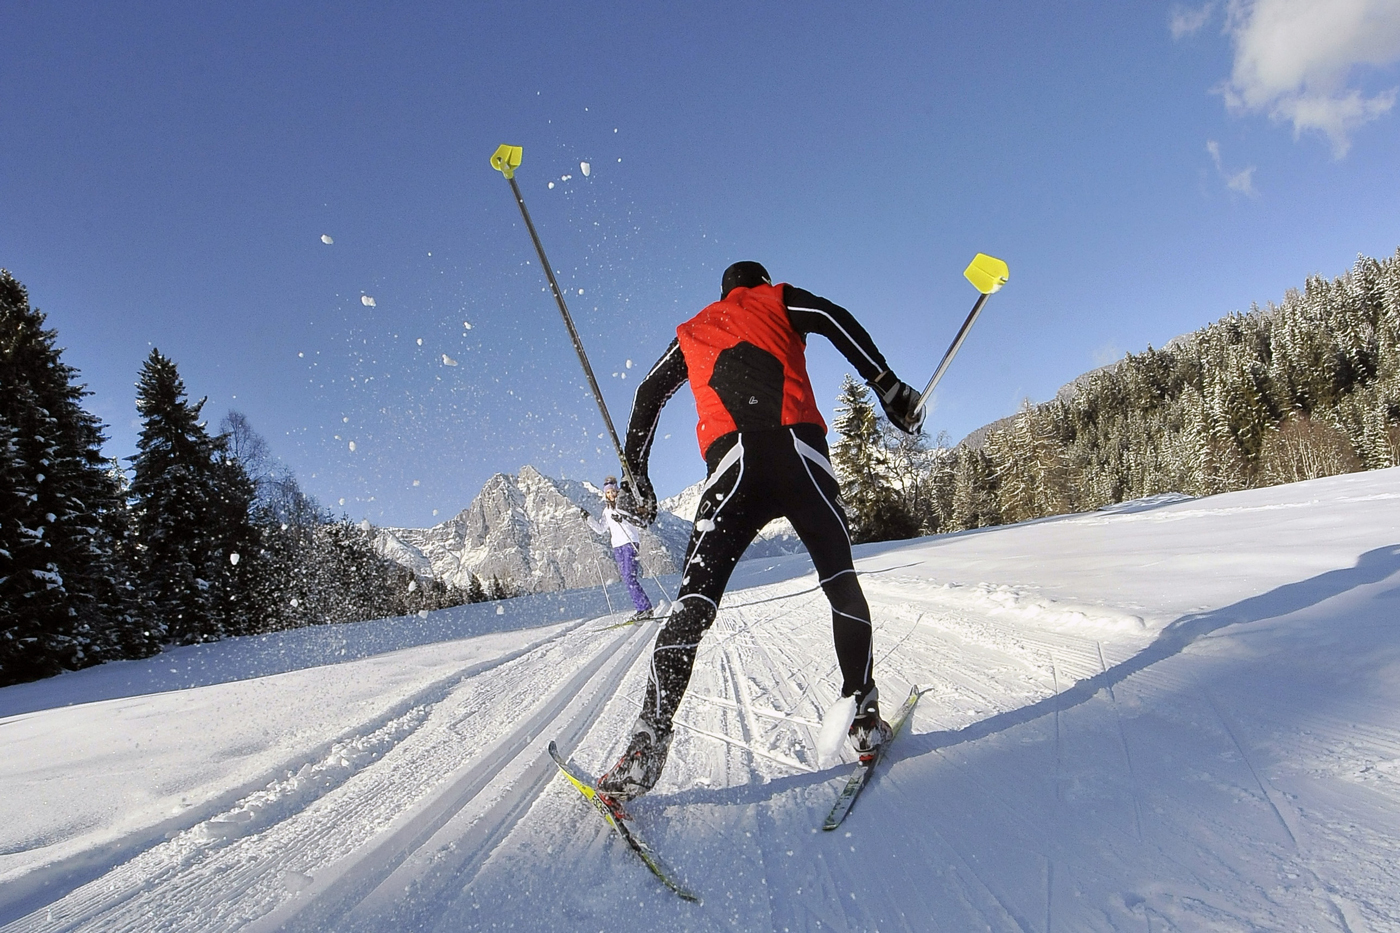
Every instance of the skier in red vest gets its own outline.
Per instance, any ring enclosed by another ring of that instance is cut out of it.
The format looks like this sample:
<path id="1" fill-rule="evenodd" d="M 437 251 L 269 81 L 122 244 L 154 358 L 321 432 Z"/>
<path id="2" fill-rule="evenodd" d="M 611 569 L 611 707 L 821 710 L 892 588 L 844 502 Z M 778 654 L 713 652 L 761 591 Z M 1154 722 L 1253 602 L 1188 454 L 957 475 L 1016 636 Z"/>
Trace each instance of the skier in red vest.
<path id="1" fill-rule="evenodd" d="M 853 698 L 855 714 L 848 733 L 858 754 L 867 758 L 891 733 L 880 715 L 873 666 L 870 612 L 853 567 L 849 529 L 825 440 L 826 426 L 816 404 L 805 363 L 806 336 L 815 332 L 829 339 L 875 390 L 890 421 L 906 433 L 918 433 L 924 417 L 917 390 L 895 376 L 867 333 L 847 310 L 800 288 L 773 282 L 759 262 L 737 262 L 724 272 L 721 299 L 678 327 L 676 338 L 637 389 L 626 441 L 626 457 L 637 486 L 637 514 L 649 521 L 655 517 L 656 501 L 646 470 L 662 406 L 689 380 L 699 413 L 698 439 L 708 470 L 682 570 L 682 583 L 672 613 L 655 642 L 644 704 L 624 755 L 598 781 L 598 790 L 622 801 L 650 791 L 662 772 L 670 744 L 673 718 L 688 684 L 700 640 L 713 621 L 733 568 L 758 531 L 772 519 L 787 516 L 808 550 L 832 610 L 834 642 L 843 679 L 842 696 Z"/>

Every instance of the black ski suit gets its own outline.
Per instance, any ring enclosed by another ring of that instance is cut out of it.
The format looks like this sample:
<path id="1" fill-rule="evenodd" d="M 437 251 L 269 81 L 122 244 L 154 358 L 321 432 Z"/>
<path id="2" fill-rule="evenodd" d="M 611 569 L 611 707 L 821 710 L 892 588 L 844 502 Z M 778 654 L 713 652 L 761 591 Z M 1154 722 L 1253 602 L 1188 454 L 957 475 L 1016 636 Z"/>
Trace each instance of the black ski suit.
<path id="1" fill-rule="evenodd" d="M 633 474 L 644 478 L 661 408 L 696 371 L 708 373 L 709 393 L 692 381 L 701 418 L 700 436 L 708 471 L 682 570 L 682 582 L 672 614 L 656 640 L 641 721 L 666 734 L 689 681 L 699 642 L 714 620 L 720 600 L 737 561 L 763 526 L 777 517 L 787 517 L 810 554 L 821 585 L 831 605 L 835 647 L 843 679 L 842 695 L 864 697 L 874 687 L 870 612 L 853 567 L 849 528 L 825 439 L 825 429 L 811 395 L 803 354 L 807 334 L 818 333 L 831 341 L 867 381 L 888 374 L 887 364 L 869 336 L 848 311 L 807 291 L 789 285 L 765 286 L 769 302 L 768 333 L 749 342 L 742 313 L 727 314 L 721 306 L 736 298 L 742 305 L 747 289 L 738 289 L 678 329 L 678 336 L 638 387 L 627 434 L 626 455 Z M 717 308 L 736 343 L 712 355 L 694 342 L 695 323 Z"/>

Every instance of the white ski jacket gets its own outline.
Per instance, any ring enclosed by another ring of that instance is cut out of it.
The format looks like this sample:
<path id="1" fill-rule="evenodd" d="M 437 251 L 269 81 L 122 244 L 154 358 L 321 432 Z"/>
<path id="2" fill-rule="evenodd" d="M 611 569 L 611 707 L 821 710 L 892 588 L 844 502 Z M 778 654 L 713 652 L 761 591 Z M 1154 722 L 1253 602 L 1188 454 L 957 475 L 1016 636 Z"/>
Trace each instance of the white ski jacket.
<path id="1" fill-rule="evenodd" d="M 628 544 L 640 545 L 641 529 L 630 520 L 630 516 L 613 507 L 605 507 L 602 518 L 596 518 L 588 513 L 586 519 L 588 524 L 593 531 L 600 534 L 610 534 L 611 546 L 615 548 Z"/>

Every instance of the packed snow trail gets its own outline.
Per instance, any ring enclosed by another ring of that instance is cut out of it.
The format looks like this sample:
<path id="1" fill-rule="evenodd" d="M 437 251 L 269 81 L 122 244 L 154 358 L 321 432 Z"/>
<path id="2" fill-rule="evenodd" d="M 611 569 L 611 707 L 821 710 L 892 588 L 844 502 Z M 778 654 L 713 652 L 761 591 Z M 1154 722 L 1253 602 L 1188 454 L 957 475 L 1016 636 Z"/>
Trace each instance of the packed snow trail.
<path id="1" fill-rule="evenodd" d="M 287 774 L 177 833 L 111 860 L 100 876 L 19 915 L 0 892 L 1 930 L 512 930 L 617 928 L 696 930 L 1329 930 L 1400 931 L 1400 509 L 1400 472 L 1393 469 L 1183 502 L 1166 498 L 1109 511 L 859 549 L 857 565 L 875 617 L 876 677 L 891 708 L 916 683 L 928 688 L 897 745 L 838 832 L 819 830 L 854 757 L 823 768 L 814 753 L 821 715 L 839 690 L 827 605 L 803 557 L 745 561 L 699 654 L 666 771 L 653 792 L 629 805 L 647 840 L 705 902 L 689 905 L 667 892 L 561 779 L 543 749 L 551 738 L 584 768 L 599 772 L 618 754 L 641 701 L 655 624 L 609 629 L 619 615 L 515 633 L 516 647 L 431 676 L 352 730 L 341 728 Z M 31 762 L 0 756 L 0 877 L 21 883 L 44 872 L 36 845 L 100 854 L 107 829 L 68 825 L 37 779 L 48 751 L 21 742 Z M 85 765 L 78 709 L 44 709 L 0 721 L 0 747 L 63 722 L 70 792 L 111 793 L 115 784 L 152 801 L 178 801 L 182 774 L 204 773 L 163 752 L 144 770 L 109 773 L 98 741 Z M 135 737 L 180 727 L 180 692 L 145 699 L 146 718 L 121 723 Z M 369 677 L 424 661 L 419 649 L 339 665 Z M 277 695 L 292 718 L 318 703 L 317 680 Z M 219 686 L 230 706 L 265 680 L 292 686 L 307 671 Z M 187 731 L 186 743 L 226 747 L 214 738 Z M 166 761 L 177 768 L 165 784 L 152 777 Z M 27 813 L 23 837 L 4 828 Z"/>

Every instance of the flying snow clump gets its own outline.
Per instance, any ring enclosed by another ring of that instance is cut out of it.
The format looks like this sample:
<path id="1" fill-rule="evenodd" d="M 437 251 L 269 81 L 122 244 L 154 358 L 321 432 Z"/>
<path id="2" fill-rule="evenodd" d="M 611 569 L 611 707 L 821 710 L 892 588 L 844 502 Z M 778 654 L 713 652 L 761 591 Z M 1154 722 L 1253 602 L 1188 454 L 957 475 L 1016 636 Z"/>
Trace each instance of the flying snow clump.
<path id="1" fill-rule="evenodd" d="M 376 307 L 376 302 L 373 297 L 366 295 L 362 295 L 361 301 L 364 306 L 371 307 Z"/>
<path id="2" fill-rule="evenodd" d="M 348 441 L 348 448 L 352 453 L 357 449 L 355 441 Z"/>
<path id="3" fill-rule="evenodd" d="M 457 366 L 458 362 L 450 357 L 446 354 L 442 354 L 442 359 L 443 365 L 450 366 Z"/>
<path id="4" fill-rule="evenodd" d="M 324 234 L 320 237 L 322 244 L 331 245 L 334 241 L 330 235 Z"/>
<path id="5" fill-rule="evenodd" d="M 584 161 L 586 162 L 580 162 L 580 171 L 586 178 L 591 174 L 591 163 Z"/>
<path id="6" fill-rule="evenodd" d="M 463 323 L 464 329 L 468 330 L 472 330 L 472 323 L 465 321 Z"/>

